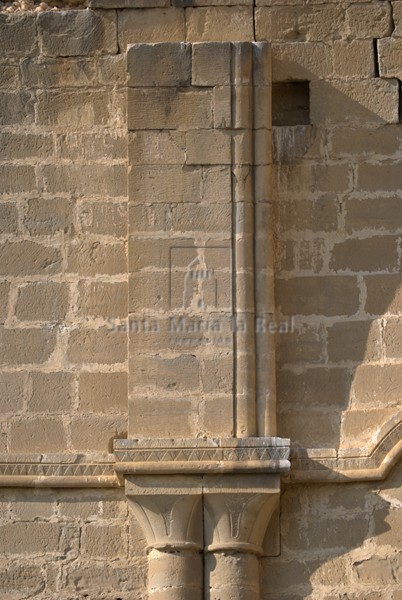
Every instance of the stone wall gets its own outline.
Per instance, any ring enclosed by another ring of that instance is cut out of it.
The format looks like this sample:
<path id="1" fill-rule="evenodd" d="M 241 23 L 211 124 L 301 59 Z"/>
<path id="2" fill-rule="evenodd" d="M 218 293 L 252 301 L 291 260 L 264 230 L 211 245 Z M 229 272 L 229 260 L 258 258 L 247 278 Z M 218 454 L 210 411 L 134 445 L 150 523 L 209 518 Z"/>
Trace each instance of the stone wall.
<path id="1" fill-rule="evenodd" d="M 340 458 L 370 457 L 377 444 L 401 423 L 401 333 L 402 127 L 400 123 L 400 79 L 402 75 L 402 1 L 206 0 L 89 0 L 91 9 L 0 15 L 0 448 L 2 465 L 24 463 L 24 476 L 28 477 L 30 464 L 70 462 L 110 464 L 113 439 L 125 437 L 128 427 L 128 336 L 124 326 L 128 311 L 128 266 L 126 45 L 151 42 L 270 41 L 273 65 L 273 175 L 272 204 L 275 214 L 277 320 L 294 317 L 295 332 L 277 335 L 278 434 L 292 438 L 296 481 L 298 459 L 318 459 L 330 466 Z M 3 600 L 82 600 L 132 600 L 146 596 L 146 543 L 120 489 L 28 489 L 12 487 L 9 480 L 0 497 L 0 587 Z M 263 599 L 402 600 L 402 555 L 400 546 L 402 473 L 400 463 L 383 482 L 307 484 L 285 482 L 282 498 L 280 556 L 263 558 Z M 230 423 L 219 423 L 219 411 L 209 422 L 209 432 L 230 434 Z M 224 366 L 214 380 L 211 363 L 206 392 L 215 394 Z M 193 378 L 183 378 L 182 397 L 194 394 Z M 205 425 L 205 416 L 190 431 L 195 437 Z M 177 364 L 163 367 L 176 378 Z M 131 431 L 136 431 L 135 410 L 130 417 Z M 111 331 L 110 320 L 123 326 Z"/>
<path id="2" fill-rule="evenodd" d="M 15 16 L 0 15 L 1 73 L 1 174 L 2 186 L 1 219 L 1 388 L 1 450 L 13 453 L 112 451 L 111 440 L 126 431 L 127 361 L 126 336 L 108 332 L 108 318 L 125 318 L 127 311 L 127 273 L 126 242 L 127 232 L 125 104 L 125 73 L 124 56 L 119 54 L 115 12 L 73 11 L 69 13 L 43 13 L 38 17 L 32 13 Z"/>
<path id="3" fill-rule="evenodd" d="M 129 512 L 123 490 L 28 490 L 4 489 L 0 501 L 0 582 L 3 600 L 20 600 L 33 598 L 41 600 L 80 600 L 87 598 L 94 600 L 142 600 L 147 597 L 145 541 L 137 522 Z M 282 543 L 281 556 L 263 559 L 262 598 L 268 600 L 401 600 L 402 556 L 400 544 L 400 534 L 402 519 L 402 470 L 400 464 L 387 480 L 378 484 L 366 483 L 285 486 L 282 498 L 281 531 Z"/>

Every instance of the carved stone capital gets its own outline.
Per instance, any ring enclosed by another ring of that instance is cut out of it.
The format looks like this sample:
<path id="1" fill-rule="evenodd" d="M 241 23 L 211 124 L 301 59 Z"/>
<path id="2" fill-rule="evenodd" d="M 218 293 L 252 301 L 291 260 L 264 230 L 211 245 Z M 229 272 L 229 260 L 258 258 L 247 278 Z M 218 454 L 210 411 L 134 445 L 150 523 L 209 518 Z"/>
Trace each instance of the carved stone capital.
<path id="1" fill-rule="evenodd" d="M 288 470 L 289 442 L 278 438 L 233 438 L 218 440 L 163 439 L 157 440 L 119 440 L 115 445 L 117 473 L 125 476 L 127 498 L 142 527 L 148 543 L 150 597 L 160 600 L 202 600 L 260 600 L 258 556 L 263 555 L 264 539 L 268 526 L 277 512 L 280 488 L 280 473 Z"/>
<path id="2" fill-rule="evenodd" d="M 279 502 L 280 482 L 279 475 L 224 475 L 209 475 L 204 477 L 203 487 L 204 505 L 204 546 L 206 552 L 245 552 L 259 555 L 263 555 L 263 543 L 267 528 Z"/>
<path id="3" fill-rule="evenodd" d="M 145 534 L 148 544 L 148 549 L 155 549 L 163 551 L 188 550 L 202 551 L 203 547 L 202 512 L 202 478 L 197 476 L 164 475 L 152 476 L 145 476 L 126 477 L 126 496 Z"/>

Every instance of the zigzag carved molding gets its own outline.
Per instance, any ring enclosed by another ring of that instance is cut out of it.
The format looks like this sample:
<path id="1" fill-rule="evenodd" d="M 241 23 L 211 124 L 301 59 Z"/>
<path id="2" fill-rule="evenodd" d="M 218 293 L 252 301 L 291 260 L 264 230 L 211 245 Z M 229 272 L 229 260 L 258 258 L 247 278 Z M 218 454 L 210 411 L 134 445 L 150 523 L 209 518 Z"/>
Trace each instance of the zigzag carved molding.
<path id="1" fill-rule="evenodd" d="M 44 487 L 67 488 L 101 488 L 118 487 L 124 484 L 123 479 L 118 476 L 118 471 L 126 471 L 127 466 L 135 463 L 121 461 L 134 458 L 128 451 L 122 452 L 118 460 L 112 455 L 105 455 L 105 461 L 91 462 L 90 457 L 59 455 L 53 459 L 39 455 L 0 455 L 0 487 Z M 392 468 L 402 457 L 402 421 L 396 422 L 395 418 L 384 427 L 385 433 L 370 454 L 357 456 L 346 456 L 334 450 L 331 456 L 328 449 L 314 452 L 315 456 L 303 456 L 303 450 L 294 449 L 290 472 L 286 477 L 286 481 L 297 483 L 361 481 L 382 480 L 386 478 Z M 187 448 L 185 454 L 178 453 L 175 461 L 164 460 L 169 469 L 176 467 L 185 469 L 186 462 L 190 457 L 191 449 Z M 284 449 L 275 448 L 275 457 L 272 449 L 262 453 L 266 459 L 270 453 L 270 460 L 284 460 Z M 153 461 L 154 456 L 150 453 L 147 468 L 163 468 L 160 454 L 157 461 Z M 252 458 L 249 449 L 242 449 L 238 456 L 246 460 L 244 464 Z M 251 465 L 257 470 L 269 472 L 269 468 L 264 469 L 263 465 L 258 465 L 256 460 L 250 460 Z M 215 470 L 219 471 L 218 460 L 215 464 Z M 210 459 L 210 453 L 206 454 L 203 459 Z M 165 459 L 172 458 L 165 453 Z M 197 458 L 202 458 L 200 453 Z M 212 461 L 206 460 L 205 464 Z"/>

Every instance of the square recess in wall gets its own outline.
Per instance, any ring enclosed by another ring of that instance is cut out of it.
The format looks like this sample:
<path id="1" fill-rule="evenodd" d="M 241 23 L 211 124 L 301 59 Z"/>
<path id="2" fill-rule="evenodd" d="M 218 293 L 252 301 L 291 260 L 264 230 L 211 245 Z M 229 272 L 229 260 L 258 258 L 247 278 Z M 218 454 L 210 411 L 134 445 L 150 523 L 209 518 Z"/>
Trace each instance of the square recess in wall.
<path id="1" fill-rule="evenodd" d="M 287 126 L 304 125 L 310 123 L 310 89 L 308 81 L 295 81 L 291 82 L 279 82 L 273 84 L 273 126 Z"/>

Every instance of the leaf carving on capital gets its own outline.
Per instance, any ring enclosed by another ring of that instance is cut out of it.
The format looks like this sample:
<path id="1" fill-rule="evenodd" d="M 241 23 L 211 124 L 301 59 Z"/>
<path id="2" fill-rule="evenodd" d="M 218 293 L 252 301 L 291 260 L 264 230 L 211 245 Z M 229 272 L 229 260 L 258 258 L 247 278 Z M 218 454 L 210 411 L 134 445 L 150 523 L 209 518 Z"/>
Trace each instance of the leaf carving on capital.
<path id="1" fill-rule="evenodd" d="M 230 548 L 262 554 L 262 546 L 266 530 L 277 505 L 278 494 L 250 493 L 219 494 L 208 494 L 204 496 L 204 506 L 206 546 L 211 550 Z"/>
<path id="2" fill-rule="evenodd" d="M 129 496 L 128 500 L 144 532 L 149 547 L 156 548 L 166 546 L 184 545 L 188 544 L 202 547 L 202 532 L 200 524 L 202 523 L 201 510 L 201 495 L 188 495 L 184 496 L 174 495 L 157 495 L 153 496 L 145 495 L 143 496 Z"/>

